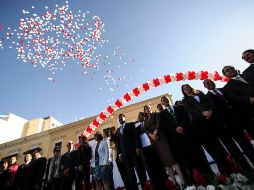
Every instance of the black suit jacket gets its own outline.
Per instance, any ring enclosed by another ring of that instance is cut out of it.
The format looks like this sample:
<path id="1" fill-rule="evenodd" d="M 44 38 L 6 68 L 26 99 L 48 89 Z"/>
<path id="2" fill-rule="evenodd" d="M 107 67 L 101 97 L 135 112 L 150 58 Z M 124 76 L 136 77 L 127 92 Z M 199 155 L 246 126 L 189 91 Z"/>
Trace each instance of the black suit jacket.
<path id="1" fill-rule="evenodd" d="M 168 134 L 174 134 L 177 127 L 180 126 L 187 130 L 189 129 L 190 123 L 189 117 L 183 106 L 173 106 L 176 118 L 176 121 L 173 117 L 169 112 L 168 109 L 164 109 L 164 110 L 160 112 L 160 124 L 161 130 L 163 130 Z"/>
<path id="2" fill-rule="evenodd" d="M 30 179 L 27 179 L 28 175 L 30 171 L 29 169 L 31 162 L 27 163 L 29 164 L 24 164 L 20 165 L 15 176 L 15 179 L 14 180 L 16 188 L 25 189 L 24 186 L 25 188 L 25 183 Z"/>
<path id="3" fill-rule="evenodd" d="M 250 66 L 243 71 L 242 76 L 242 77 L 253 85 L 254 85 L 254 64 L 250 64 Z"/>
<path id="4" fill-rule="evenodd" d="M 90 162 L 92 155 L 92 148 L 89 146 L 85 146 L 85 144 L 83 148 L 82 149 L 82 144 L 78 149 L 76 153 L 76 162 L 77 166 L 82 165 L 84 167 L 90 167 Z"/>
<path id="5" fill-rule="evenodd" d="M 135 126 L 133 122 L 129 123 L 125 123 L 125 126 L 122 135 L 120 131 L 121 127 L 118 128 L 116 133 L 117 135 L 117 143 L 118 153 L 119 155 L 122 154 L 125 156 L 135 156 L 136 154 L 136 149 L 140 149 L 140 141 L 138 136 L 135 130 Z"/>
<path id="6" fill-rule="evenodd" d="M 254 104 L 251 104 L 250 101 L 250 97 L 254 97 L 254 85 L 253 87 L 250 83 L 248 84 L 237 80 L 231 79 L 230 80 L 224 87 L 225 93 L 225 94 L 231 103 L 234 108 L 238 113 L 243 114 L 249 117 L 254 117 Z"/>
<path id="7" fill-rule="evenodd" d="M 184 107 L 189 114 L 191 115 L 192 119 L 193 120 L 194 120 L 202 116 L 202 112 L 215 109 L 214 108 L 212 102 L 205 96 L 203 92 L 198 92 L 197 95 L 200 99 L 200 102 L 199 102 L 192 96 L 185 97 L 182 102 L 183 102 Z"/>
<path id="8" fill-rule="evenodd" d="M 224 98 L 222 98 L 219 96 L 209 91 L 208 92 L 206 95 L 209 100 L 211 101 L 214 106 L 214 114 L 218 117 L 220 121 L 224 121 L 232 123 L 233 122 L 231 122 L 233 118 L 231 117 L 234 117 L 234 113 L 232 109 L 232 106 L 228 100 L 225 95 L 224 89 L 216 89 L 219 90 L 224 96 Z"/>
<path id="9" fill-rule="evenodd" d="M 65 154 L 61 156 L 60 165 L 60 166 L 64 166 L 64 170 L 67 169 L 67 168 L 69 169 L 69 173 L 73 173 L 75 170 L 75 166 L 77 165 L 76 160 L 76 150 L 71 151 L 70 153 L 66 152 Z M 62 173 L 63 171 L 63 170 L 61 171 Z"/>
<path id="10" fill-rule="evenodd" d="M 40 188 L 42 185 L 43 178 L 46 168 L 47 159 L 45 157 L 41 157 L 31 162 L 31 169 L 30 176 L 31 174 L 30 182 L 32 183 L 32 187 L 35 187 L 35 185 L 39 186 Z"/>

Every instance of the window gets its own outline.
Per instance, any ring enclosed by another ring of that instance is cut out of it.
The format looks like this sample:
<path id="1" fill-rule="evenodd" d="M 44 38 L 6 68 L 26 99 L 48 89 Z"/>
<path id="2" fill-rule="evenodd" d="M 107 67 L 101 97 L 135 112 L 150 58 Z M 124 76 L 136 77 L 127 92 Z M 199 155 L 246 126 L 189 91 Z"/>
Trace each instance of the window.
<path id="1" fill-rule="evenodd" d="M 61 150 L 62 146 L 62 142 L 57 142 L 59 143 L 55 143 L 54 149 L 56 147 L 60 147 Z"/>
<path id="2" fill-rule="evenodd" d="M 62 155 L 62 147 L 63 141 L 62 140 L 58 141 L 60 140 L 56 141 L 52 144 L 54 145 L 53 149 L 54 151 L 54 148 L 59 147 L 60 147 L 60 151 Z"/>

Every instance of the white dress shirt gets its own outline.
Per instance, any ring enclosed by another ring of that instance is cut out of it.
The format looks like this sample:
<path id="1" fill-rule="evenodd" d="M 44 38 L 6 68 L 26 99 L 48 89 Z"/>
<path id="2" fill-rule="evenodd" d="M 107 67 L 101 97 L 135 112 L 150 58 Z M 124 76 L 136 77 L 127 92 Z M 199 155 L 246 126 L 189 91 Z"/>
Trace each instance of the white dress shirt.
<path id="1" fill-rule="evenodd" d="M 210 92 L 214 94 L 214 95 L 218 95 L 213 91 L 215 91 L 220 94 L 223 95 L 223 94 L 220 90 L 216 89 L 214 90 L 207 90 Z"/>
<path id="2" fill-rule="evenodd" d="M 147 134 L 146 133 L 142 133 L 141 135 L 140 133 L 140 139 L 142 148 L 146 147 L 151 146 L 151 142 Z M 135 125 L 135 127 L 137 127 L 141 125 L 141 127 L 144 127 L 144 122 L 137 122 Z"/>
<path id="3" fill-rule="evenodd" d="M 243 78 L 239 75 L 237 76 L 232 78 L 232 79 L 240 81 L 247 84 L 249 83 Z"/>
<path id="4" fill-rule="evenodd" d="M 200 99 L 199 96 L 198 97 L 197 95 L 193 97 L 200 103 Z"/>

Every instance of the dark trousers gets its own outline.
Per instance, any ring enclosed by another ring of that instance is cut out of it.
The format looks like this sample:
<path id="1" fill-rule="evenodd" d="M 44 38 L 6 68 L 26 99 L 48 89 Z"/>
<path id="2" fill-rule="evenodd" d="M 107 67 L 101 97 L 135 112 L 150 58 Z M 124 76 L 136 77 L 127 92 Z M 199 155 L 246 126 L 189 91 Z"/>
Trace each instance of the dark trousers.
<path id="1" fill-rule="evenodd" d="M 110 174 L 110 190 L 115 190 L 115 188 L 113 176 L 113 164 L 114 163 L 110 162 L 109 166 L 110 168 L 109 167 L 110 172 L 109 176 Z"/>
<path id="2" fill-rule="evenodd" d="M 196 143 L 197 138 L 196 138 L 192 140 L 194 141 L 190 141 L 193 146 L 192 147 L 192 153 L 189 155 L 194 155 L 196 156 L 191 156 L 192 158 L 190 159 L 194 160 L 194 167 L 196 169 L 201 173 L 203 177 L 205 177 L 207 181 L 213 182 L 215 175 L 211 168 L 204 151 L 202 147 L 199 143 Z M 192 172 L 191 178 L 193 181 L 193 170 Z M 193 169 L 193 168 L 189 168 L 189 169 Z"/>
<path id="3" fill-rule="evenodd" d="M 160 160 L 154 147 L 150 146 L 142 149 L 142 151 L 146 164 L 146 165 L 150 179 L 152 180 L 152 184 L 153 190 L 167 190 L 166 183 L 166 179 L 167 181 L 168 177 L 165 171 L 165 168 L 162 164 Z"/>
<path id="4" fill-rule="evenodd" d="M 239 145 L 247 157 L 248 157 L 252 164 L 254 164 L 254 149 L 252 145 L 245 135 L 243 130 L 242 129 L 238 129 L 233 131 L 233 137 Z M 249 165 L 241 164 L 241 166 L 244 170 L 251 171 L 251 169 Z"/>
<path id="5" fill-rule="evenodd" d="M 72 186 L 74 182 L 74 177 L 75 177 L 73 173 L 72 173 L 67 176 L 63 176 L 61 182 L 61 190 L 72 190 Z"/>
<path id="6" fill-rule="evenodd" d="M 205 177 L 212 178 L 214 175 L 207 160 L 206 156 L 202 148 L 198 142 L 196 142 L 196 138 L 193 133 L 189 128 L 188 132 L 186 129 L 184 134 L 174 133 L 171 136 L 172 142 L 173 140 L 172 144 L 174 144 L 175 149 L 175 153 L 177 156 L 179 160 L 179 162 L 182 167 L 183 173 L 185 177 L 187 184 L 192 184 L 195 182 L 193 176 L 193 169 L 195 169 L 199 171 Z M 191 156 L 191 155 L 195 155 L 196 156 Z"/>
<path id="7" fill-rule="evenodd" d="M 123 162 L 120 161 L 119 157 L 117 157 L 115 161 L 120 174 L 125 187 L 126 188 L 129 186 L 128 179 L 127 171 L 123 163 Z"/>
<path id="8" fill-rule="evenodd" d="M 140 156 L 136 156 L 136 160 L 135 169 L 137 173 L 142 189 L 144 189 L 144 186 L 147 180 L 146 173 L 146 171 L 144 163 L 141 154 Z"/>
<path id="9" fill-rule="evenodd" d="M 84 189 L 82 188 L 83 180 L 85 185 L 85 190 L 89 190 L 91 189 L 90 184 L 90 167 L 84 167 L 84 171 L 80 172 L 82 171 L 76 171 L 75 182 L 75 190 L 80 190 Z"/>
<path id="10" fill-rule="evenodd" d="M 227 132 L 224 131 L 224 134 L 220 135 L 219 139 L 224 137 L 220 137 L 222 136 L 226 136 L 224 138 L 230 138 L 227 136 L 229 136 L 235 140 L 252 163 L 253 165 L 254 163 L 254 149 L 252 145 L 247 138 L 243 130 L 247 125 L 248 129 L 248 125 L 247 118 L 241 117 L 241 114 L 237 114 L 236 112 L 229 112 L 229 113 L 223 116 L 222 119 L 223 124 L 227 127 Z M 239 150 L 235 151 L 236 150 L 229 147 L 229 150 L 236 162 L 240 165 L 242 169 L 247 171 L 251 171 L 251 169 L 249 165 L 246 161 L 242 154 Z M 252 126 L 252 131 L 254 132 L 253 128 L 254 126 L 253 124 Z M 224 141 L 222 140 L 224 144 L 226 144 L 224 139 Z"/>
<path id="11" fill-rule="evenodd" d="M 197 137 L 200 144 L 205 148 L 215 161 L 218 167 L 220 173 L 225 174 L 231 174 L 232 172 L 226 160 L 226 157 L 228 154 L 219 140 L 216 135 L 214 128 L 217 124 L 213 118 L 207 119 L 201 116 L 193 121 L 195 130 L 197 133 Z"/>
<path id="12" fill-rule="evenodd" d="M 233 137 L 230 131 L 226 129 L 221 129 L 223 130 L 218 130 L 218 134 L 217 136 L 222 142 L 226 148 L 229 152 L 230 154 L 237 163 L 244 168 L 247 168 L 249 165 L 247 161 L 244 157 L 240 150 L 237 146 L 233 139 Z"/>
<path id="13" fill-rule="evenodd" d="M 53 182 L 48 182 L 47 186 L 47 190 L 60 190 L 61 186 L 61 178 L 55 178 L 51 181 Z"/>
<path id="14" fill-rule="evenodd" d="M 136 177 L 134 168 L 135 168 L 139 178 L 142 188 L 143 189 L 145 181 L 146 181 L 145 170 L 143 165 L 141 156 L 137 157 L 138 156 L 134 155 L 131 156 L 128 155 L 123 157 L 123 163 L 126 169 L 128 178 L 128 187 L 125 188 L 128 190 L 138 190 L 137 180 Z"/>
<path id="15" fill-rule="evenodd" d="M 128 187 L 127 185 L 126 190 L 138 190 L 137 180 L 136 177 L 134 169 L 134 166 L 135 158 L 128 156 L 127 158 L 127 156 L 123 158 L 123 163 L 126 169 L 128 182 Z"/>
<path id="16" fill-rule="evenodd" d="M 249 135 L 253 138 L 254 138 L 254 120 L 253 116 L 241 115 L 244 113 L 239 114 L 237 115 L 237 119 L 238 127 L 240 127 L 248 132 Z"/>

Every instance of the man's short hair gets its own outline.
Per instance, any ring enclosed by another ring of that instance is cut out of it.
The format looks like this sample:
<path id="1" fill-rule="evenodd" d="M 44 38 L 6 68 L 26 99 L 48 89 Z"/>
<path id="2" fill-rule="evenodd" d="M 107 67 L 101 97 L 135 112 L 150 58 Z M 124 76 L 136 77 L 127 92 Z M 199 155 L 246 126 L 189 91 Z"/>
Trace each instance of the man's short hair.
<path id="1" fill-rule="evenodd" d="M 162 105 L 160 102 L 158 105 L 157 103 L 157 109 L 159 106 L 163 106 Z"/>
<path id="2" fill-rule="evenodd" d="M 182 104 L 182 101 L 181 100 L 177 100 L 176 102 L 175 100 L 175 105 L 180 104 Z"/>
<path id="3" fill-rule="evenodd" d="M 121 116 L 125 117 L 125 114 L 120 113 L 119 116 Z"/>
<path id="4" fill-rule="evenodd" d="M 102 140 L 103 138 L 103 136 L 101 132 L 97 131 L 94 135 L 94 137 L 98 139 L 98 140 Z"/>
<path id="5" fill-rule="evenodd" d="M 161 99 L 161 103 L 162 101 L 162 99 L 165 98 L 170 99 L 166 96 L 162 96 Z"/>
<path id="6" fill-rule="evenodd" d="M 145 116 L 144 112 L 139 112 L 138 116 L 140 114 L 143 116 Z"/>
<path id="7" fill-rule="evenodd" d="M 111 126 L 110 129 L 111 132 L 115 131 L 117 129 L 113 126 Z"/>
<path id="8" fill-rule="evenodd" d="M 225 73 L 224 69 L 227 67 L 233 67 L 229 65 L 225 66 L 222 68 L 222 70 L 223 75 L 225 75 Z"/>
<path id="9" fill-rule="evenodd" d="M 245 50 L 242 54 L 242 55 L 246 53 L 253 53 L 254 55 L 254 50 L 252 49 L 247 49 L 249 50 Z M 243 60 L 243 55 L 242 58 Z"/>
<path id="10" fill-rule="evenodd" d="M 205 79 L 203 82 L 204 86 L 206 81 L 210 81 L 214 83 L 214 81 L 210 79 Z"/>
<path id="11" fill-rule="evenodd" d="M 53 150 L 53 152 L 60 152 L 61 150 L 62 149 L 58 146 L 56 146 Z"/>

